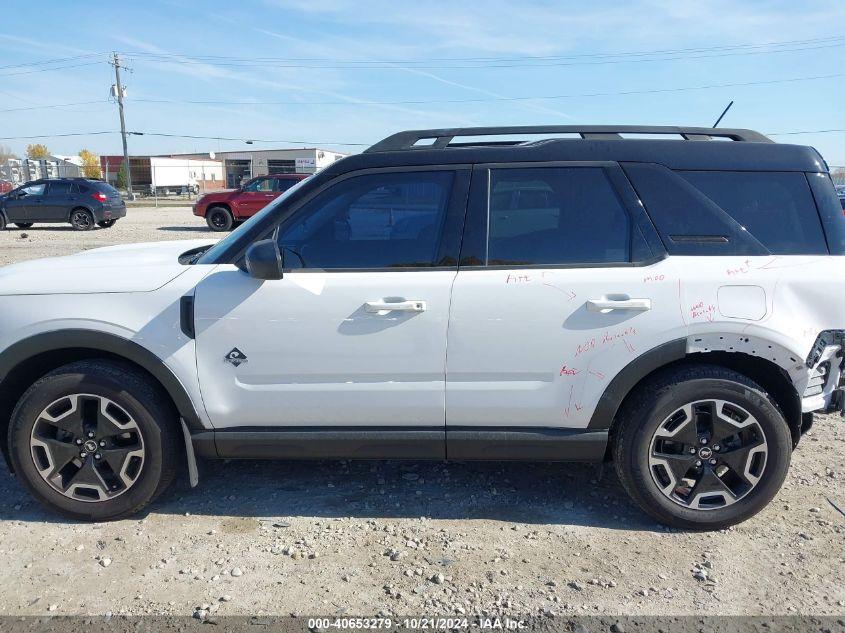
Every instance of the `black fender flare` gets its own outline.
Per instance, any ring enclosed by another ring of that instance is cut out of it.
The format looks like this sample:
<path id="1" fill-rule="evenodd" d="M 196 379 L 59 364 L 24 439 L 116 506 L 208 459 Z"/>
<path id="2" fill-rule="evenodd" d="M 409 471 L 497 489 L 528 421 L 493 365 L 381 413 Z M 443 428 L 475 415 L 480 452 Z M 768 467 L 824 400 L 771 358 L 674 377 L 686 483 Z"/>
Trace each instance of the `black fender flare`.
<path id="1" fill-rule="evenodd" d="M 0 384 L 20 364 L 38 355 L 48 352 L 77 349 L 89 349 L 108 353 L 125 359 L 141 367 L 152 375 L 162 386 L 172 399 L 180 415 L 191 430 L 204 429 L 193 402 L 182 384 L 176 376 L 161 359 L 148 349 L 133 341 L 117 335 L 87 329 L 63 329 L 40 333 L 18 341 L 0 353 Z"/>
<path id="2" fill-rule="evenodd" d="M 600 398 L 593 414 L 587 427 L 589 431 L 609 430 L 621 404 L 627 395 L 644 377 L 663 366 L 687 357 L 687 338 L 680 338 L 662 344 L 642 354 L 627 365 L 611 380 Z"/>

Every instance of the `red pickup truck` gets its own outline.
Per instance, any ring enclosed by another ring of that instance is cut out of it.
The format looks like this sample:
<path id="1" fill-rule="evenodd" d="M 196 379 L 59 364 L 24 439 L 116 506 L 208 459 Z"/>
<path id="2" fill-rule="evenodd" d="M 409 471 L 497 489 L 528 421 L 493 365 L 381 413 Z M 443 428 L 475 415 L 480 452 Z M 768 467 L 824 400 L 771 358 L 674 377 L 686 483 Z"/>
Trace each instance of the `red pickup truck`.
<path id="1" fill-rule="evenodd" d="M 239 189 L 218 191 L 201 196 L 193 206 L 193 214 L 205 218 L 208 225 L 212 230 L 221 232 L 230 230 L 235 223 L 247 219 L 262 209 L 284 192 L 308 176 L 308 174 L 276 174 L 256 177 L 246 182 Z"/>

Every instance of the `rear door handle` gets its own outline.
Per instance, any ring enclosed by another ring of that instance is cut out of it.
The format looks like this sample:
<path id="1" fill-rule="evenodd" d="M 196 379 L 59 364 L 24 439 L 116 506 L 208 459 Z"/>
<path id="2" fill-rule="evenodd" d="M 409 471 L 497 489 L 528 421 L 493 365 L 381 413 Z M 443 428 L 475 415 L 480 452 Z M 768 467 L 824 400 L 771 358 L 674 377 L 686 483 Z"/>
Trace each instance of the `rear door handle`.
<path id="1" fill-rule="evenodd" d="M 407 300 L 394 302 L 374 301 L 365 303 L 366 312 L 375 313 L 382 316 L 394 311 L 409 312 L 423 312 L 427 309 L 427 305 L 425 301 L 417 300 Z"/>
<path id="2" fill-rule="evenodd" d="M 608 312 L 614 310 L 639 311 L 649 311 L 651 308 L 651 299 L 647 298 L 636 298 L 614 299 L 603 298 L 599 299 L 593 299 L 586 302 L 587 310 L 594 312 Z"/>

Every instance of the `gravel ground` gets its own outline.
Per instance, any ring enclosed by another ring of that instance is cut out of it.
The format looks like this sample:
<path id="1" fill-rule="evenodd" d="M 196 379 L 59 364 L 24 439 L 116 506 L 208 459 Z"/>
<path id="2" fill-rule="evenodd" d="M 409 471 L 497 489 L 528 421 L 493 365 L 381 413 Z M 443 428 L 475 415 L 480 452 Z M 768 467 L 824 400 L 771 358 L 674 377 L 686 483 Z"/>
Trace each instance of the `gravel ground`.
<path id="1" fill-rule="evenodd" d="M 45 224 L 23 229 L 11 225 L 7 231 L 0 232 L 0 265 L 36 258 L 72 254 L 82 250 L 125 243 L 201 238 L 207 236 L 218 238 L 221 234 L 211 233 L 203 219 L 193 215 L 190 206 L 183 207 L 151 208 L 128 208 L 126 218 L 120 219 L 111 229 L 96 228 L 90 231 L 79 232 L 64 224 Z"/>
<path id="2" fill-rule="evenodd" d="M 820 416 L 795 453 L 786 486 L 765 511 L 736 528 L 714 533 L 679 532 L 658 526 L 629 504 L 611 468 L 569 464 L 507 464 L 412 462 L 201 462 L 200 486 L 192 491 L 183 481 L 136 519 L 92 525 L 64 521 L 42 510 L 8 473 L 0 475 L 0 615 L 145 614 L 215 616 L 257 613 L 277 615 L 474 614 L 651 615 L 845 615 L 845 423 L 837 416 Z M 203 223 L 184 208 L 162 210 L 136 209 L 110 229 L 79 233 L 58 226 L 0 233 L 0 262 L 5 263 L 124 242 L 192 238 L 208 234 Z"/>

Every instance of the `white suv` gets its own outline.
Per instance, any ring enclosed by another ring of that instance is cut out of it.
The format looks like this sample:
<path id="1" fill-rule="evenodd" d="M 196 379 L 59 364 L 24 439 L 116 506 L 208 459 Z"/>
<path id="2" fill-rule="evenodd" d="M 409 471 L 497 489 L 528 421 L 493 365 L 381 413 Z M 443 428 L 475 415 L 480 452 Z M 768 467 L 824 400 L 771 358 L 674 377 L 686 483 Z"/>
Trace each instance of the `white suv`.
<path id="1" fill-rule="evenodd" d="M 34 497 L 68 516 L 97 520 L 127 516 L 149 503 L 184 466 L 196 485 L 196 456 L 230 458 L 327 458 L 614 461 L 621 482 L 642 509 L 666 524 L 687 528 L 719 528 L 747 519 L 772 500 L 785 478 L 792 452 L 816 411 L 841 409 L 844 314 L 839 302 L 845 270 L 845 221 L 825 163 L 813 148 L 774 144 L 756 132 L 721 128 L 555 127 L 436 130 L 400 133 L 303 181 L 218 244 L 176 242 L 103 248 L 68 257 L 20 263 L 0 270 L 0 404 L 5 456 Z M 537 140 L 484 140 L 497 134 Z"/>

